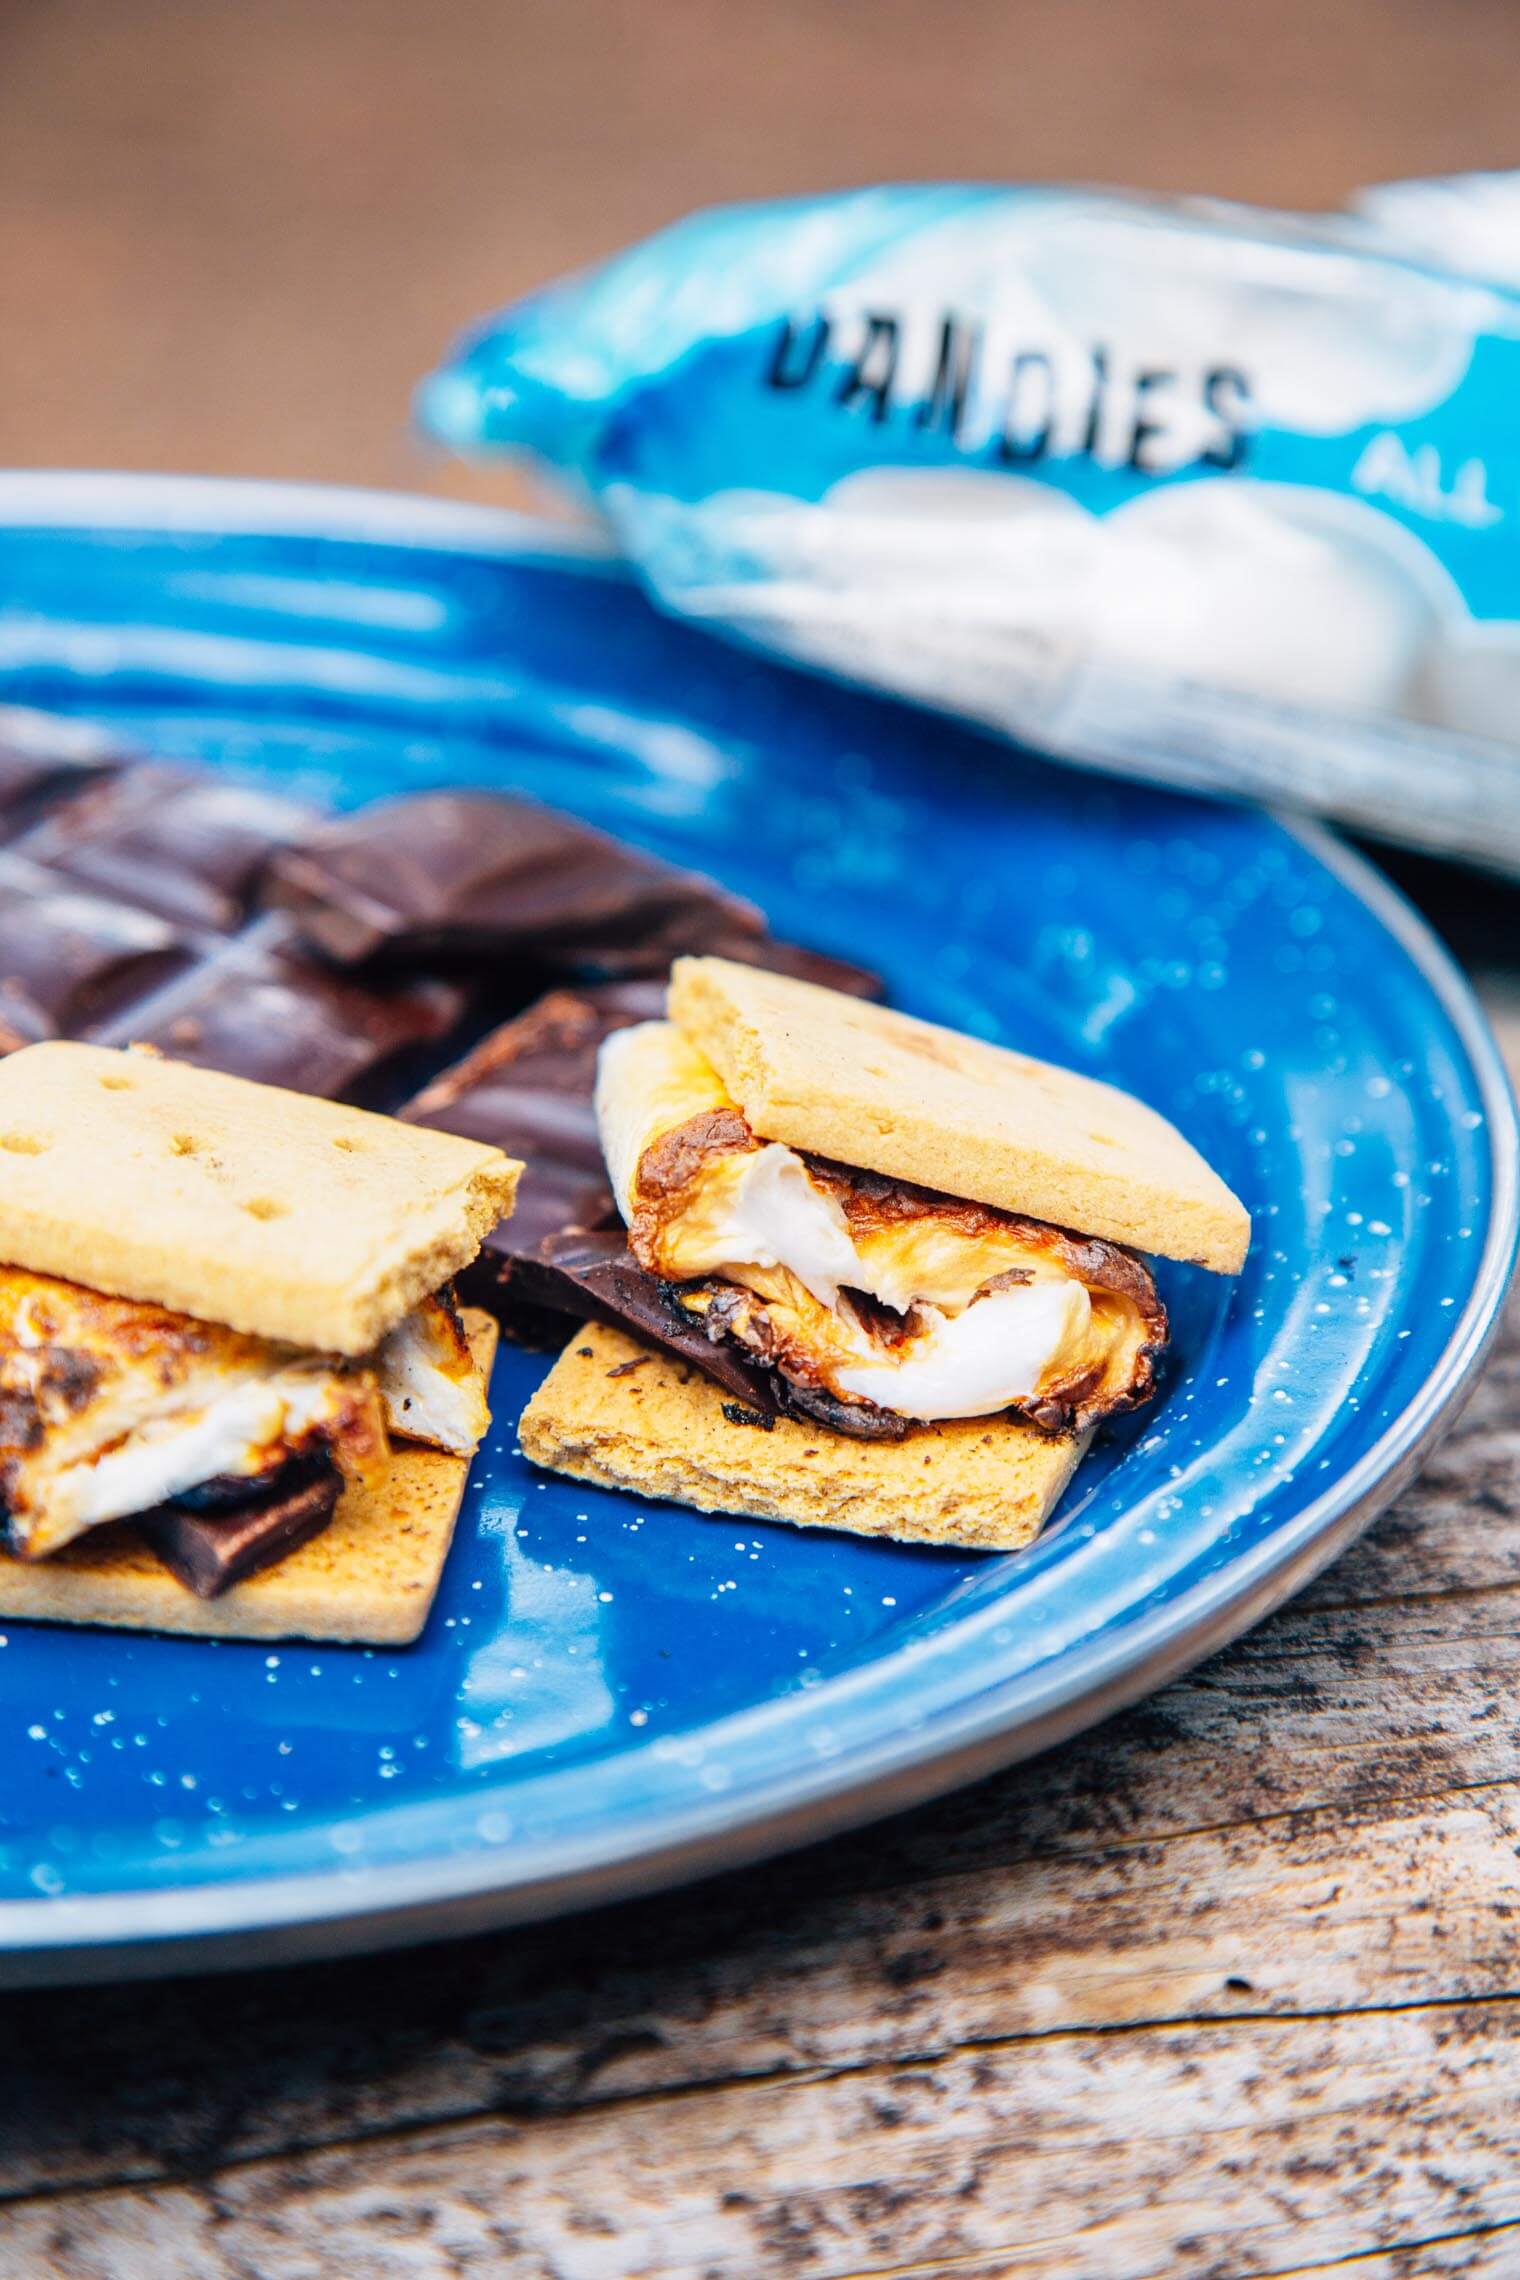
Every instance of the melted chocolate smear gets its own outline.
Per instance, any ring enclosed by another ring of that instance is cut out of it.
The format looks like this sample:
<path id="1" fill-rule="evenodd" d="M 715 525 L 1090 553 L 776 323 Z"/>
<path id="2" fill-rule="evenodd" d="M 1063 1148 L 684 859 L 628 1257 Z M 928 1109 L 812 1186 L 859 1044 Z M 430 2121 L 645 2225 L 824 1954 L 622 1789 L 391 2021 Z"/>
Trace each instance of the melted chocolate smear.
<path id="1" fill-rule="evenodd" d="M 723 1414 L 730 1424 L 769 1431 L 774 1429 L 775 1420 L 774 1416 L 750 1409 L 738 1402 L 726 1401 L 722 1405 Z"/>

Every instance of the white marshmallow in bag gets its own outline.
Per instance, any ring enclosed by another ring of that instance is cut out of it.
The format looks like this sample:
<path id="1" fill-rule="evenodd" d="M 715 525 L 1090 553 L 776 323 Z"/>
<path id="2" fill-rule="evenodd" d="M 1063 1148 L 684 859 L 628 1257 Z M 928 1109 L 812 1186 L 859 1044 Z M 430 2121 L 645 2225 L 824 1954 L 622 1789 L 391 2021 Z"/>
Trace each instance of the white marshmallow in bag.
<path id="1" fill-rule="evenodd" d="M 531 449 L 598 506 L 657 601 L 710 627 L 815 667 L 966 716 L 1059 757 L 1239 796 L 1303 805 L 1382 833 L 1520 871 L 1520 290 L 1520 176 L 1367 193 L 1357 218 L 1320 219 L 1049 187 L 911 185 L 704 215 L 504 314 L 476 334 L 424 391 L 423 419 L 460 449 Z"/>

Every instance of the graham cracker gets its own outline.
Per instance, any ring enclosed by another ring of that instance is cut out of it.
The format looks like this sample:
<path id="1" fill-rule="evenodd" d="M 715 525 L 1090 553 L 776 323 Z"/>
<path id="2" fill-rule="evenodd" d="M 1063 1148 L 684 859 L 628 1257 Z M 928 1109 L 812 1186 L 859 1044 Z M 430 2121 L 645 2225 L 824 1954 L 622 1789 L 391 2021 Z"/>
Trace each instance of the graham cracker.
<path id="1" fill-rule="evenodd" d="M 365 1354 L 419 1301 L 473 1259 L 490 1228 L 511 1208 L 521 1166 L 496 1149 L 424 1127 L 141 1053 L 50 1041 L 0 1059 L 0 1260 L 126 1298 L 149 1301 L 253 1335 L 349 1357 Z"/>
<path id="2" fill-rule="evenodd" d="M 373 1645 L 405 1645 L 418 1637 L 433 1604 L 468 1478 L 469 1460 L 417 1444 L 397 1443 L 387 1466 L 370 1485 L 348 1484 L 327 1529 L 284 1559 L 209 1600 L 199 1598 L 170 1574 L 129 1521 L 93 1529 L 53 1557 L 30 1563 L 0 1552 L 0 1616 L 235 1639 L 291 1638 Z M 491 1317 L 469 1308 L 463 1316 L 481 1379 L 488 1379 L 499 1333 Z"/>
<path id="3" fill-rule="evenodd" d="M 1246 1209 L 1188 1141 L 1158 1113 L 1126 1093 L 1075 1072 L 816 985 L 713 957 L 678 959 L 669 992 L 669 1016 L 707 1056 L 756 1134 L 852 1165 L 1157 1254 L 1234 1274 L 1244 1262 L 1251 1229 Z"/>
<path id="4" fill-rule="evenodd" d="M 769 1428 L 734 1420 L 721 1389 L 699 1373 L 666 1360 L 609 1327 L 591 1326 L 577 1333 L 524 1411 L 519 1430 L 524 1453 L 537 1464 L 586 1482 L 714 1512 L 825 1528 L 913 1543 L 1002 1552 L 1021 1549 L 1035 1539 L 1087 1449 L 1086 1436 L 1055 1440 L 1003 1417 L 921 1426 L 900 1442 L 865 1442 L 783 1418 Z"/>

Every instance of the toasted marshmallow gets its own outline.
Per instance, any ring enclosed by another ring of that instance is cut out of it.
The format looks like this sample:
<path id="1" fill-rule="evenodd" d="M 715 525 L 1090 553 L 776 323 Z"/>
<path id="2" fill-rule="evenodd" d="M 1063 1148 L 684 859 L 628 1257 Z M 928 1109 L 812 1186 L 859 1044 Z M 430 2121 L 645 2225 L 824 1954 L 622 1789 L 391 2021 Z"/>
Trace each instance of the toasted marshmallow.
<path id="1" fill-rule="evenodd" d="M 383 1462 L 387 1444 L 380 1403 L 370 1373 L 140 1302 L 115 1299 L 64 1281 L 0 1267 L 0 1499 L 12 1548 L 24 1557 L 42 1557 L 93 1526 L 141 1511 L 218 1477 L 260 1480 L 294 1456 L 325 1445 L 345 1472 L 367 1477 Z"/>
<path id="2" fill-rule="evenodd" d="M 918 1308 L 918 1333 L 892 1358 L 834 1370 L 834 1388 L 902 1416 L 932 1421 L 990 1415 L 1033 1399 L 1062 1357 L 1080 1351 L 1089 1331 L 1092 1309 L 1085 1287 L 1072 1279 L 1061 1278 L 986 1293 L 953 1318 L 928 1305 Z"/>
<path id="3" fill-rule="evenodd" d="M 214 1479 L 257 1477 L 317 1439 L 338 1420 L 351 1394 L 335 1371 L 297 1368 L 212 1391 L 202 1388 L 203 1405 L 183 1414 L 148 1418 L 115 1448 L 58 1470 L 49 1481 L 22 1548 L 38 1557 L 94 1525 L 142 1512 Z"/>
<path id="4" fill-rule="evenodd" d="M 472 1455 L 490 1423 L 490 1412 L 458 1312 L 447 1292 L 425 1300 L 377 1347 L 372 1366 L 389 1429 L 400 1437 L 421 1441 L 455 1454 Z"/>

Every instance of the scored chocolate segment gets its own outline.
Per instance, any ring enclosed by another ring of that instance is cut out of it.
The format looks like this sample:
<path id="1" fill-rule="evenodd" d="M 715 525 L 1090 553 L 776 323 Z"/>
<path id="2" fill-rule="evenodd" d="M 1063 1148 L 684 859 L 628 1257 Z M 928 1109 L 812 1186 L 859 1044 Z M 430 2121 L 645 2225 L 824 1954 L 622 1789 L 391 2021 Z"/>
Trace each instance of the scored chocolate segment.
<path id="1" fill-rule="evenodd" d="M 175 922 L 217 933 L 232 932 L 248 917 L 270 855 L 312 831 L 317 812 L 293 800 L 217 777 L 164 764 L 144 764 L 108 778 L 35 826 L 16 843 L 19 852 L 88 889 Z"/>
<path id="2" fill-rule="evenodd" d="M 149 1044 L 171 1057 L 247 1078 L 327 1098 L 350 1097 L 408 1051 L 447 1035 L 463 1011 L 465 993 L 459 985 L 425 980 L 383 991 L 367 988 L 306 958 L 278 917 L 200 958 L 147 1000 L 90 1030 L 90 1041 L 113 1046 Z"/>
<path id="3" fill-rule="evenodd" d="M 106 732 L 60 717 L 16 708 L 0 707 L 0 840 L 10 840 L 31 827 L 53 806 L 76 795 L 125 765 L 134 755 Z"/>
<path id="4" fill-rule="evenodd" d="M 681 871 L 572 818 L 509 795 L 457 790 L 420 793 L 337 818 L 271 862 L 267 891 L 321 951 L 343 964 L 528 958 L 544 972 L 663 971 L 674 953 L 722 937 L 745 938 L 763 933 L 761 914 L 699 874 Z"/>
<path id="5" fill-rule="evenodd" d="M 89 894 L 12 854 L 0 854 L 0 1052 L 54 1037 L 76 1037 L 162 984 L 194 957 L 193 946 L 182 932 L 159 918 Z"/>
<path id="6" fill-rule="evenodd" d="M 215 1598 L 237 1582 L 285 1557 L 321 1532 L 330 1523 L 342 1490 L 342 1478 L 329 1456 L 321 1455 L 295 1462 L 284 1469 L 273 1487 L 247 1502 L 198 1511 L 182 1503 L 167 1503 L 137 1517 L 136 1524 L 156 1554 L 181 1582 L 201 1598 Z"/>

